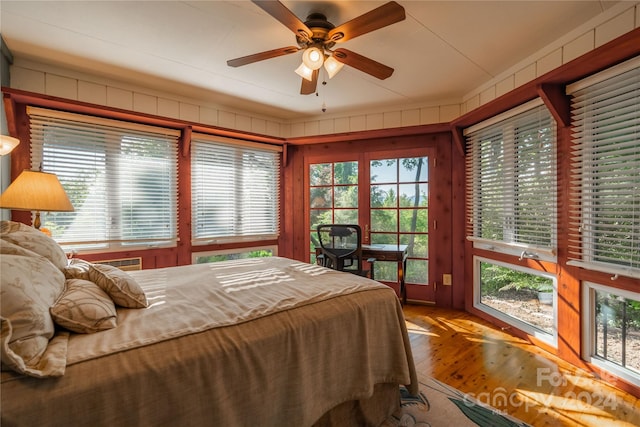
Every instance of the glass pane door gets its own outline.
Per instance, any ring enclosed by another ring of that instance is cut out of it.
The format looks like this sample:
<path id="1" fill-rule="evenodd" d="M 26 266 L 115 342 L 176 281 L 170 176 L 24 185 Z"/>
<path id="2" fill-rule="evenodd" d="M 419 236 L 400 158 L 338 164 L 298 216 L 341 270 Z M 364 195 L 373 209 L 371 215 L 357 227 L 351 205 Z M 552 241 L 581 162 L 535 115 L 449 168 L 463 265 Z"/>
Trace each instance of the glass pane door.
<path id="1" fill-rule="evenodd" d="M 428 157 L 397 158 L 373 159 L 369 161 L 370 225 L 369 233 L 371 244 L 395 244 L 408 245 L 408 259 L 405 279 L 407 283 L 418 284 L 429 284 L 428 267 L 428 176 Z M 397 281 L 397 266 L 395 262 L 375 262 L 375 276 L 378 281 Z"/>

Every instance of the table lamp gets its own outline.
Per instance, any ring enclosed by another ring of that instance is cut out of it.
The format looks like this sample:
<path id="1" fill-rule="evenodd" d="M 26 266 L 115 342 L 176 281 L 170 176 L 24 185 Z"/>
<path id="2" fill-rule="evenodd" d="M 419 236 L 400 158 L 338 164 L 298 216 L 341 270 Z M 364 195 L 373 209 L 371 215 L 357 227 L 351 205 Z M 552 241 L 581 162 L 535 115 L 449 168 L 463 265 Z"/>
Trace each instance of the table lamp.
<path id="1" fill-rule="evenodd" d="M 41 224 L 40 219 L 40 211 L 54 212 L 57 211 L 73 211 L 74 209 L 64 189 L 55 174 L 37 171 L 24 170 L 9 186 L 0 197 L 0 208 L 28 211 L 36 211 L 35 219 L 33 224 L 34 228 L 39 229 Z"/>

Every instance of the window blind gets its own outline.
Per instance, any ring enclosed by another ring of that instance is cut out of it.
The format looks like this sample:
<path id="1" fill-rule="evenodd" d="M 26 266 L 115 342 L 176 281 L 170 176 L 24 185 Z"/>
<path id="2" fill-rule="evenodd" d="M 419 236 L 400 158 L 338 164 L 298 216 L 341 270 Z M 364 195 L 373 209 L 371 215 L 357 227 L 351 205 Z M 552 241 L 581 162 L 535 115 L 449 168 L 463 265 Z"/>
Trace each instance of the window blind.
<path id="1" fill-rule="evenodd" d="M 557 244 L 556 229 L 557 224 L 556 181 L 556 125 L 549 112 L 539 100 L 504 115 L 498 120 L 493 119 L 486 125 L 481 124 L 466 130 L 467 150 L 466 170 L 467 174 L 467 236 L 474 244 L 490 250 L 536 257 L 554 257 Z"/>
<path id="2" fill-rule="evenodd" d="M 636 277 L 640 277 L 640 57 L 601 75 L 592 77 L 586 83 L 578 82 L 566 91 L 571 94 L 573 135 L 570 240 L 570 264 L 593 270 Z"/>
<path id="3" fill-rule="evenodd" d="M 32 153 L 32 168 L 57 174 L 74 207 L 74 212 L 59 212 L 46 215 L 44 224 L 60 244 L 75 249 L 116 249 L 124 247 L 170 245 L 177 241 L 177 150 L 179 131 L 83 115 L 29 107 Z"/>
<path id="4" fill-rule="evenodd" d="M 192 179 L 192 234 L 193 244 L 276 239 L 279 233 L 280 201 L 280 148 L 194 133 L 192 137 L 191 153 Z"/>

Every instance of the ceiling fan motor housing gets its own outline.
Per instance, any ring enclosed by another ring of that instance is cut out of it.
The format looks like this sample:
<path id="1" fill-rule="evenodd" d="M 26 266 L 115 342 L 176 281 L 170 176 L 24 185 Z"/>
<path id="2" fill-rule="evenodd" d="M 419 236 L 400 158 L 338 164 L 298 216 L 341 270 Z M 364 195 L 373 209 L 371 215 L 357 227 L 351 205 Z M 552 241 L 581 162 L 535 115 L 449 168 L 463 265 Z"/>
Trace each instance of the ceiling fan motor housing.
<path id="1" fill-rule="evenodd" d="M 307 20 L 303 23 L 313 32 L 310 40 L 305 33 L 304 35 L 297 35 L 296 37 L 298 45 L 302 48 L 306 48 L 314 46 L 322 49 L 324 48 L 329 49 L 335 45 L 335 41 L 328 41 L 327 38 L 329 31 L 336 27 L 333 24 L 327 21 L 326 16 L 321 13 L 312 13 L 308 15 Z"/>

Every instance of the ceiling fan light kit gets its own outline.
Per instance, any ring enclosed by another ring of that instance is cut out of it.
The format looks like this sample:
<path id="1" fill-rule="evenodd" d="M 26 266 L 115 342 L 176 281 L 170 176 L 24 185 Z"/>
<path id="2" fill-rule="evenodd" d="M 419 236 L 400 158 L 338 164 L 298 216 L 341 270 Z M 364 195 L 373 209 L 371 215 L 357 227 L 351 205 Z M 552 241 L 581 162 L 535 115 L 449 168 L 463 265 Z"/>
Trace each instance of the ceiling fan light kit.
<path id="1" fill-rule="evenodd" d="M 385 79 L 391 76 L 394 69 L 361 55 L 343 48 L 332 51 L 334 45 L 398 22 L 405 19 L 405 9 L 393 0 L 385 4 L 336 27 L 321 13 L 310 13 L 304 23 L 278 0 L 272 1 L 251 0 L 255 4 L 288 28 L 295 34 L 299 48 L 291 47 L 280 48 L 226 61 L 229 66 L 236 67 L 304 50 L 302 58 L 302 64 L 294 71 L 303 78 L 300 93 L 305 94 L 310 94 L 316 91 L 318 76 L 318 71 L 323 65 L 330 79 L 346 64 L 379 79 Z"/>

